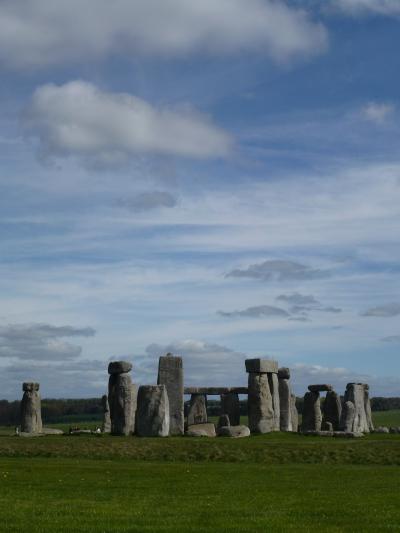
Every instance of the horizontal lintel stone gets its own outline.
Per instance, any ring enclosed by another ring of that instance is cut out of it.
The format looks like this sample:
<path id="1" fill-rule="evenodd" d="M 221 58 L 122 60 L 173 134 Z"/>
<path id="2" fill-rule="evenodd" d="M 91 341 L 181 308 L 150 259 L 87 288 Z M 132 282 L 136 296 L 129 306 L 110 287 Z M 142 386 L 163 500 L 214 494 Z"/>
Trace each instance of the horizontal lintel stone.
<path id="1" fill-rule="evenodd" d="M 195 394 L 218 395 L 225 394 L 227 393 L 248 394 L 248 387 L 184 387 L 184 394 Z"/>
<path id="2" fill-rule="evenodd" d="M 332 391 L 333 389 L 332 385 L 328 384 L 313 384 L 315 385 L 310 385 L 308 386 L 308 390 L 311 392 L 317 392 Z"/>
<path id="3" fill-rule="evenodd" d="M 278 362 L 274 360 L 268 359 L 263 359 L 258 358 L 254 359 L 245 359 L 246 373 L 278 373 Z"/>

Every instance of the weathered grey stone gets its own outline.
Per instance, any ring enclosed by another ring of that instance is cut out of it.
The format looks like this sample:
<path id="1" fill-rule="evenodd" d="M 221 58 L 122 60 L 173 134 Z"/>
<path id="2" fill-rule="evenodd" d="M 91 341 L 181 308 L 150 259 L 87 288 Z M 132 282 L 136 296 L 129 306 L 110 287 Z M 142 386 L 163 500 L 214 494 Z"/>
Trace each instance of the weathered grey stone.
<path id="1" fill-rule="evenodd" d="M 248 396 L 248 417 L 250 430 L 254 433 L 267 433 L 275 430 L 275 426 L 273 402 L 269 384 L 268 375 L 265 373 L 259 374 L 251 372 L 248 377 L 248 387 L 249 391 Z"/>
<path id="2" fill-rule="evenodd" d="M 322 417 L 320 405 L 320 397 L 319 392 L 310 392 L 305 393 L 303 406 L 302 429 L 303 432 L 310 431 L 321 431 Z"/>
<path id="3" fill-rule="evenodd" d="M 307 436 L 317 436 L 328 437 L 332 437 L 334 433 L 333 431 L 325 430 L 308 430 L 302 433 Z"/>
<path id="4" fill-rule="evenodd" d="M 109 378 L 109 383 L 108 400 L 110 412 L 111 424 L 111 433 L 115 435 L 130 435 L 134 430 L 134 426 L 136 402 L 136 388 L 132 383 L 130 375 L 125 373 L 120 374 L 112 373 Z"/>
<path id="5" fill-rule="evenodd" d="M 167 437 L 169 434 L 170 426 L 169 403 L 166 386 L 164 385 L 148 385 L 146 386 L 140 386 L 137 399 L 137 407 L 136 432 L 138 436 L 145 437 Z"/>
<path id="6" fill-rule="evenodd" d="M 357 438 L 362 437 L 365 435 L 363 433 L 359 432 L 353 432 L 339 431 L 335 431 L 334 433 L 333 431 L 333 436 L 339 438 Z"/>
<path id="7" fill-rule="evenodd" d="M 308 390 L 311 392 L 317 392 L 332 391 L 333 389 L 332 385 L 328 384 L 314 384 L 308 386 Z"/>
<path id="8" fill-rule="evenodd" d="M 384 426 L 380 426 L 374 429 L 374 433 L 385 433 L 385 434 L 390 432 L 389 428 Z"/>
<path id="9" fill-rule="evenodd" d="M 21 433 L 42 433 L 41 401 L 39 390 L 39 383 L 24 382 L 22 388 L 24 392 L 21 404 Z"/>
<path id="10" fill-rule="evenodd" d="M 333 429 L 333 424 L 331 422 L 322 420 L 321 430 L 324 431 L 333 432 L 334 428 Z"/>
<path id="11" fill-rule="evenodd" d="M 287 367 L 282 367 L 278 369 L 278 379 L 285 379 L 289 380 L 290 378 L 290 369 Z"/>
<path id="12" fill-rule="evenodd" d="M 102 427 L 101 429 L 103 433 L 110 433 L 111 431 L 111 423 L 110 410 L 108 401 L 108 397 L 107 395 L 103 395 L 101 401 L 102 401 L 103 415 Z"/>
<path id="13" fill-rule="evenodd" d="M 323 405 L 323 423 L 331 423 L 333 430 L 338 431 L 339 429 L 342 409 L 340 397 L 335 391 L 328 391 Z"/>
<path id="14" fill-rule="evenodd" d="M 291 396 L 290 410 L 291 408 L 291 415 L 292 431 L 297 433 L 299 424 L 298 421 L 298 413 L 296 405 L 296 397 L 293 393 Z"/>
<path id="15" fill-rule="evenodd" d="M 245 360 L 246 372 L 251 373 L 278 373 L 278 364 L 275 360 L 255 358 L 256 359 L 249 359 Z"/>
<path id="16" fill-rule="evenodd" d="M 233 392 L 230 392 L 225 394 L 221 394 L 221 413 L 229 415 L 230 424 L 224 424 L 227 425 L 240 425 L 240 406 L 239 397 L 237 393 Z"/>
<path id="17" fill-rule="evenodd" d="M 248 437 L 250 436 L 250 430 L 247 426 L 243 425 L 238 425 L 236 426 L 223 426 L 217 429 L 217 435 L 221 437 L 239 438 Z"/>
<path id="18" fill-rule="evenodd" d="M 353 431 L 354 424 L 355 408 L 353 402 L 349 401 L 345 401 L 343 405 L 340 424 L 340 431 L 348 433 Z"/>
<path id="19" fill-rule="evenodd" d="M 273 426 L 274 431 L 280 431 L 280 409 L 279 386 L 279 382 L 277 373 L 269 373 L 268 376 L 270 389 L 272 397 L 272 401 L 274 413 L 274 428 Z"/>
<path id="20" fill-rule="evenodd" d="M 185 434 L 185 436 L 192 437 L 209 437 L 209 436 L 205 430 L 201 429 L 196 429 L 195 430 L 196 426 L 192 426 L 192 429 L 188 430 Z"/>
<path id="21" fill-rule="evenodd" d="M 219 417 L 218 423 L 217 426 L 218 428 L 223 427 L 230 426 L 230 420 L 228 415 L 226 414 L 221 414 Z"/>
<path id="22" fill-rule="evenodd" d="M 168 395 L 170 414 L 170 435 L 183 435 L 184 431 L 184 383 L 182 358 L 169 353 L 165 356 L 161 356 L 159 359 L 158 376 L 157 383 L 165 385 Z"/>
<path id="23" fill-rule="evenodd" d="M 109 375 L 113 374 L 117 374 L 128 373 L 132 370 L 132 365 L 130 362 L 122 361 L 114 361 L 109 363 L 108 370 Z"/>
<path id="24" fill-rule="evenodd" d="M 206 396 L 202 394 L 193 394 L 191 397 L 188 414 L 187 421 L 188 426 L 196 424 L 204 424 L 208 422 L 207 413 L 207 403 Z"/>
<path id="25" fill-rule="evenodd" d="M 394 434 L 399 434 L 400 432 L 400 427 L 390 427 L 389 429 L 389 433 Z"/>
<path id="26" fill-rule="evenodd" d="M 280 409 L 280 430 L 284 432 L 289 432 L 293 431 L 292 417 L 291 396 L 291 389 L 289 379 L 285 378 L 281 378 L 279 381 L 279 387 Z"/>
<path id="27" fill-rule="evenodd" d="M 186 434 L 191 434 L 191 436 L 195 436 L 195 435 L 192 433 L 197 432 L 205 433 L 207 437 L 216 437 L 216 434 L 215 425 L 211 423 L 203 423 L 205 424 L 201 424 L 189 425 Z M 202 436 L 204 436 L 200 434 L 196 436 Z"/>
<path id="28" fill-rule="evenodd" d="M 374 426 L 372 418 L 371 406 L 370 402 L 369 393 L 369 386 L 366 384 L 364 384 L 364 405 L 369 432 L 374 430 Z"/>
<path id="29" fill-rule="evenodd" d="M 197 394 L 212 395 L 221 395 L 227 393 L 248 394 L 248 387 L 184 387 L 184 394 L 187 395 Z"/>
<path id="30" fill-rule="evenodd" d="M 42 433 L 45 435 L 63 435 L 64 433 L 65 432 L 60 429 L 44 427 L 42 429 Z"/>
<path id="31" fill-rule="evenodd" d="M 369 432 L 370 430 L 369 424 L 367 418 L 367 414 L 365 408 L 365 394 L 366 390 L 364 384 L 356 383 L 349 383 L 347 385 L 344 397 L 344 402 L 349 401 L 353 403 L 355 409 L 354 410 L 353 424 L 352 425 L 351 431 L 356 432 Z"/>

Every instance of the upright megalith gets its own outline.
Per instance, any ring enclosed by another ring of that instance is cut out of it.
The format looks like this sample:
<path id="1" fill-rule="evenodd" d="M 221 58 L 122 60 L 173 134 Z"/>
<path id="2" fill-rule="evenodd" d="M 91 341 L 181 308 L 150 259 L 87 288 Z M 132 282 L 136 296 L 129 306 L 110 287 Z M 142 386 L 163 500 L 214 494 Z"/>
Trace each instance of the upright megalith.
<path id="1" fill-rule="evenodd" d="M 138 436 L 145 437 L 167 437 L 170 432 L 170 415 L 169 402 L 166 385 L 147 385 L 139 387 L 137 402 L 137 415 L 136 432 Z"/>
<path id="2" fill-rule="evenodd" d="M 346 387 L 344 398 L 344 402 L 351 402 L 354 407 L 354 416 L 352 422 L 352 427 L 351 431 L 358 433 L 361 432 L 369 432 L 372 423 L 372 419 L 369 421 L 367 417 L 365 393 L 367 389 L 367 385 L 362 383 L 348 383 Z M 349 419 L 347 423 L 351 423 Z"/>
<path id="3" fill-rule="evenodd" d="M 102 433 L 110 433 L 111 431 L 111 421 L 109 404 L 107 395 L 103 395 L 101 401 L 102 401 L 103 415 L 102 427 L 101 429 Z"/>
<path id="4" fill-rule="evenodd" d="M 164 356 L 159 357 L 158 377 L 157 382 L 160 385 L 165 385 L 166 387 L 169 402 L 170 416 L 170 435 L 183 435 L 184 431 L 184 387 L 182 358 L 178 356 L 173 356 L 170 352 Z"/>
<path id="5" fill-rule="evenodd" d="M 289 368 L 281 368 L 278 370 L 279 392 L 280 414 L 280 431 L 287 432 L 293 431 L 292 414 L 292 405 L 291 407 L 292 397 L 290 383 L 290 372 Z"/>
<path id="6" fill-rule="evenodd" d="M 302 425 L 302 432 L 311 431 L 321 431 L 322 419 L 320 404 L 320 395 L 318 391 L 308 391 L 304 396 L 303 408 Z"/>
<path id="7" fill-rule="evenodd" d="M 279 391 L 277 374 L 278 372 L 278 365 L 276 361 L 265 359 L 247 359 L 245 363 L 248 374 L 248 413 L 249 425 L 251 432 L 258 433 L 266 433 L 279 430 L 280 419 L 279 412 Z"/>
<path id="8" fill-rule="evenodd" d="M 110 362 L 108 369 L 109 377 L 108 399 L 110 412 L 111 424 L 111 433 L 115 435 L 128 435 L 134 432 L 135 426 L 136 401 L 137 391 L 136 387 L 132 382 L 129 373 L 133 366 L 129 362 L 121 361 Z"/>
<path id="9" fill-rule="evenodd" d="M 229 393 L 224 393 L 220 395 L 221 403 L 221 414 L 225 414 L 228 415 L 229 419 L 231 425 L 240 425 L 240 406 L 239 395 L 235 392 L 227 392 Z"/>
<path id="10" fill-rule="evenodd" d="M 206 424 L 208 420 L 207 413 L 207 398 L 205 394 L 192 394 L 191 397 L 190 402 L 187 419 L 187 425 L 189 426 L 197 424 Z"/>
<path id="11" fill-rule="evenodd" d="M 370 432 L 374 431 L 374 426 L 372 418 L 371 405 L 369 395 L 369 386 L 368 384 L 364 384 L 364 403 L 367 421 L 367 422 Z"/>
<path id="12" fill-rule="evenodd" d="M 334 431 L 339 431 L 342 408 L 340 396 L 334 391 L 328 391 L 326 395 L 325 400 L 323 406 L 323 424 L 331 424 Z"/>
<path id="13" fill-rule="evenodd" d="M 21 404 L 21 433 L 41 433 L 43 428 L 42 424 L 41 409 L 41 400 L 39 392 L 40 387 L 39 383 L 29 382 L 24 382 L 22 388 L 24 392 Z"/>
<path id="14" fill-rule="evenodd" d="M 355 407 L 352 401 L 345 401 L 343 406 L 340 423 L 340 430 L 346 433 L 350 433 L 353 432 L 354 419 L 355 413 Z"/>
<path id="15" fill-rule="evenodd" d="M 298 411 L 296 405 L 296 398 L 295 394 L 291 394 L 291 400 L 290 405 L 291 413 L 292 431 L 297 433 L 299 424 L 298 421 Z"/>

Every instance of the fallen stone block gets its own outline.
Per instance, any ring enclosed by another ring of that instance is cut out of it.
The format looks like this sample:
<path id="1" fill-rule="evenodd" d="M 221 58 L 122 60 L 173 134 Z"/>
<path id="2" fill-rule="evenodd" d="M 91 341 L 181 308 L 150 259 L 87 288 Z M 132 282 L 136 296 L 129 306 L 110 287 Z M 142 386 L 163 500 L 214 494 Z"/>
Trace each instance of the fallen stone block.
<path id="1" fill-rule="evenodd" d="M 374 433 L 389 433 L 389 428 L 384 426 L 380 426 L 380 427 L 375 428 Z"/>
<path id="2" fill-rule="evenodd" d="M 216 433 L 215 426 L 213 423 L 205 423 L 203 424 L 189 425 L 187 429 L 187 433 L 190 432 L 196 432 L 201 431 L 206 433 L 206 436 L 211 437 L 216 437 Z M 200 436 L 202 435 L 197 435 Z"/>
<path id="3" fill-rule="evenodd" d="M 43 434 L 48 435 L 63 435 L 64 433 L 65 432 L 60 429 L 43 427 L 42 432 Z"/>
<path id="4" fill-rule="evenodd" d="M 240 425 L 236 426 L 224 426 L 217 429 L 217 435 L 220 437 L 241 438 L 250 436 L 250 430 L 247 426 L 243 425 Z"/>
<path id="5" fill-rule="evenodd" d="M 194 429 L 190 429 L 192 430 L 188 430 L 185 434 L 185 436 L 192 437 L 209 437 L 208 433 L 204 430 Z"/>
<path id="6" fill-rule="evenodd" d="M 338 431 L 334 431 L 333 434 L 334 437 L 339 438 L 355 438 L 364 437 L 364 434 L 361 432 L 356 432 Z"/>

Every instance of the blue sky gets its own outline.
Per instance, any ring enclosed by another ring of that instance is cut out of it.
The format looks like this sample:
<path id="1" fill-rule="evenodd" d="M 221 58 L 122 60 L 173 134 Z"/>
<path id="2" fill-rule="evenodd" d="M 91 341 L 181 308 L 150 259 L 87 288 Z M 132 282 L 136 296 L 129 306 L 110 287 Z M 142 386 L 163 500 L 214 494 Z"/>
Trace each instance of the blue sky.
<path id="1" fill-rule="evenodd" d="M 107 361 L 122 357 L 134 362 L 133 379 L 139 383 L 155 382 L 158 356 L 170 350 L 184 357 L 187 385 L 245 385 L 245 357 L 276 357 L 282 366 L 291 366 L 295 393 L 302 394 L 310 382 L 329 381 L 341 392 L 349 380 L 369 381 L 372 395 L 400 395 L 400 254 L 398 245 L 400 230 L 399 82 L 400 8 L 397 0 L 356 0 L 306 1 L 228 0 L 195 2 L 191 0 L 97 1 L 4 0 L 0 6 L 0 235 L 2 252 L 0 256 L 0 385 L 3 398 L 19 398 L 22 380 L 40 380 L 43 397 L 99 396 L 107 387 Z"/>

